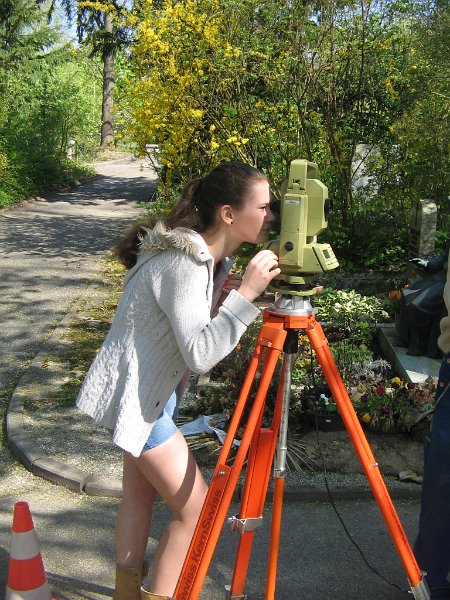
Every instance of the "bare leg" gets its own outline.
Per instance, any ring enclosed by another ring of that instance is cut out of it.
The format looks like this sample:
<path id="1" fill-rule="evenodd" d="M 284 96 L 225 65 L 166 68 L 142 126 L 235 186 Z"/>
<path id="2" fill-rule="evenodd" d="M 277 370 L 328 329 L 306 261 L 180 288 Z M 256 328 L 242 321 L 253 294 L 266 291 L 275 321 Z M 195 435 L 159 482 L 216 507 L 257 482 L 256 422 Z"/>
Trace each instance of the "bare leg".
<path id="1" fill-rule="evenodd" d="M 157 594 L 171 596 L 175 589 L 188 548 L 200 514 L 207 491 L 207 486 L 189 450 L 182 434 L 178 430 L 175 435 L 163 444 L 144 453 L 138 458 L 132 458 L 147 480 L 170 507 L 172 514 L 172 519 L 158 545 L 154 558 L 151 591 Z"/>
<path id="2" fill-rule="evenodd" d="M 148 541 L 151 519 L 153 502 L 156 495 L 155 489 L 143 474 L 130 454 L 123 453 L 123 489 L 122 500 L 116 518 L 116 559 L 118 564 L 124 567 L 141 569 Z"/>

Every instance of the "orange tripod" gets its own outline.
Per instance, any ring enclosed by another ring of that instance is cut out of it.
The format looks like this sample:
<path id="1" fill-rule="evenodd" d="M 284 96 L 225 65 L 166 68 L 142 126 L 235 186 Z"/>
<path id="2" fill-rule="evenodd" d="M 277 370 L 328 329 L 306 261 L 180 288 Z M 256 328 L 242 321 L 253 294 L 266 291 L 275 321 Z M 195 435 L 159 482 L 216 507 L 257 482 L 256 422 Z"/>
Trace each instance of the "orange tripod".
<path id="1" fill-rule="evenodd" d="M 316 355 L 354 446 L 407 575 L 413 596 L 417 600 L 430 600 L 429 592 L 415 559 L 384 482 L 335 363 L 322 328 L 317 321 L 308 299 L 300 296 L 280 296 L 274 307 L 264 310 L 264 320 L 228 432 L 213 475 L 211 483 L 174 595 L 174 600 L 194 600 L 198 598 L 244 463 L 248 459 L 239 514 L 230 519 L 233 529 L 240 533 L 240 537 L 229 597 L 233 599 L 245 598 L 244 589 L 255 529 L 260 525 L 272 466 L 274 463 L 274 491 L 265 599 L 273 600 L 275 596 L 276 577 L 285 474 L 287 433 L 293 357 L 297 351 L 299 330 L 305 332 Z M 271 427 L 261 427 L 266 397 L 278 360 L 283 351 L 283 362 Z M 258 371 L 259 383 L 241 442 L 232 466 L 227 464 L 230 451 Z"/>

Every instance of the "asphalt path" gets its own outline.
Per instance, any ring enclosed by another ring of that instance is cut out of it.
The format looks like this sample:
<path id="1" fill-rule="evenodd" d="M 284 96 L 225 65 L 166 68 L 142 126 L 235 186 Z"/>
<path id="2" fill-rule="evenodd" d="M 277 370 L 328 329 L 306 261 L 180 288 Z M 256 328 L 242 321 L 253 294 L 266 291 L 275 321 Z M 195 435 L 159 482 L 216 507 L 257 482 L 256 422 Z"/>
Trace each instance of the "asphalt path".
<path id="1" fill-rule="evenodd" d="M 0 358 L 0 389 L 7 389 L 17 381 L 17 376 L 35 355 L 43 342 L 88 284 L 98 282 L 98 262 L 121 236 L 125 227 L 138 213 L 136 201 L 148 199 L 155 186 L 155 176 L 149 167 L 139 161 L 130 160 L 99 163 L 95 165 L 99 176 L 89 183 L 63 193 L 53 194 L 24 203 L 15 209 L 0 211 L 0 292 L 1 296 L 0 323 L 2 330 L 2 352 Z"/>
<path id="2" fill-rule="evenodd" d="M 347 534 L 330 503 L 286 503 L 283 512 L 275 599 L 282 600 L 404 600 L 410 597 L 406 576 L 374 501 L 337 502 L 336 507 L 348 530 Z M 49 584 L 55 598 L 65 600 L 110 598 L 113 594 L 114 576 L 113 531 L 117 500 L 82 496 L 42 481 L 37 485 L 20 485 L 22 497 L 27 486 L 25 499 L 29 502 Z M 203 600 L 217 600 L 226 598 L 225 587 L 231 580 L 238 537 L 225 524 L 199 598 Z M 262 600 L 265 596 L 267 554 L 269 541 L 270 504 L 266 508 L 263 527 L 256 532 L 246 588 L 249 600 Z M 10 539 L 11 509 L 17 494 L 13 488 L 2 503 L 0 515 L 0 589 L 4 589 Z M 150 559 L 158 538 L 169 517 L 167 509 L 159 503 L 154 510 L 154 525 L 148 545 L 148 555 Z M 417 514 L 417 503 L 399 502 L 397 510 L 411 537 Z M 232 505 L 229 513 L 237 512 L 237 505 Z"/>
<path id="3" fill-rule="evenodd" d="M 136 161 L 97 164 L 100 175 L 94 181 L 67 192 L 28 202 L 17 208 L 0 212 L 0 263 L 2 350 L 0 357 L 0 388 L 3 394 L 13 386 L 56 325 L 90 284 L 99 282 L 98 271 L 101 259 L 139 212 L 135 201 L 148 198 L 155 184 L 153 172 Z M 330 502 L 285 502 L 282 522 L 276 600 L 336 600 L 398 600 L 410 598 L 405 572 L 374 500 L 336 502 L 337 513 Z M 113 531 L 118 499 L 82 495 L 34 476 L 13 458 L 6 446 L 0 447 L 0 598 L 6 588 L 14 504 L 19 500 L 29 503 L 46 573 L 54 597 L 63 600 L 111 598 L 113 592 L 114 574 Z M 224 590 L 232 575 L 237 536 L 225 524 L 200 599 L 211 600 L 228 597 Z M 249 600 L 264 599 L 266 559 L 269 541 L 270 503 L 265 510 L 264 526 L 256 532 L 246 589 Z M 410 542 L 414 539 L 419 511 L 418 501 L 396 501 L 396 507 Z M 169 517 L 166 506 L 157 504 L 147 553 L 150 559 L 157 540 Z M 230 516 L 238 511 L 238 506 L 231 506 Z"/>

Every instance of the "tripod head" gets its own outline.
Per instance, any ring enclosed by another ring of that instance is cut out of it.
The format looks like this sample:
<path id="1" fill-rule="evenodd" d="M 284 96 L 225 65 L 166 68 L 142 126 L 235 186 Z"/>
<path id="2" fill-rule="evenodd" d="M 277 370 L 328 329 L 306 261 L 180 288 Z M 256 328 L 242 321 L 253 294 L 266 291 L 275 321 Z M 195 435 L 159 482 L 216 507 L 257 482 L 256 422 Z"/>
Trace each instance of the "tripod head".
<path id="1" fill-rule="evenodd" d="M 325 272 L 338 267 L 338 262 L 330 245 L 317 242 L 317 235 L 327 228 L 330 209 L 327 187 L 318 178 L 318 168 L 316 164 L 302 158 L 291 162 L 288 178 L 282 185 L 280 202 L 274 204 L 273 212 L 279 212 L 280 238 L 267 243 L 265 247 L 271 249 L 278 255 L 281 272 L 272 282 L 270 290 L 283 294 L 304 296 L 316 294 L 315 274 Z"/>
<path id="2" fill-rule="evenodd" d="M 311 295 L 314 293 L 301 295 L 298 293 L 293 294 L 276 292 L 274 305 L 265 309 L 265 314 L 270 315 L 270 313 L 277 315 L 304 316 L 313 315 L 317 313 L 317 310 L 313 308 L 310 299 Z"/>

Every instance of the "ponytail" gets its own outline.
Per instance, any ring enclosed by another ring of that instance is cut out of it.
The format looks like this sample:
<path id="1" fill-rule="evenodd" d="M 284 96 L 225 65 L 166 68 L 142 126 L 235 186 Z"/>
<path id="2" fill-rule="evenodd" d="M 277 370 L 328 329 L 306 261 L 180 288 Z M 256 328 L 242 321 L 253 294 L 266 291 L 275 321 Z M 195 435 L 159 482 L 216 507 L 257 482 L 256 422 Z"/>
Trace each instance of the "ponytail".
<path id="1" fill-rule="evenodd" d="M 248 195 L 249 189 L 252 184 L 259 181 L 267 181 L 265 175 L 259 170 L 249 165 L 235 161 L 221 163 L 204 177 L 191 180 L 183 189 L 180 198 L 169 214 L 162 219 L 166 227 L 170 229 L 181 227 L 194 230 L 199 233 L 203 233 L 214 226 L 218 209 L 222 206 L 227 204 L 237 209 L 242 208 Z M 133 267 L 136 263 L 139 252 L 139 244 L 145 228 L 152 229 L 155 224 L 155 220 L 146 220 L 133 226 L 116 246 L 114 252 L 117 258 L 128 268 Z"/>
<path id="2" fill-rule="evenodd" d="M 168 215 L 163 218 L 164 223 L 167 228 L 172 229 L 178 227 L 182 227 L 194 230 L 200 233 L 209 227 L 202 222 L 202 214 L 199 207 L 201 202 L 200 195 L 203 183 L 203 178 L 197 178 L 190 181 L 183 189 L 177 203 Z"/>
<path id="3" fill-rule="evenodd" d="M 113 254 L 126 268 L 130 269 L 136 264 L 139 252 L 139 244 L 145 232 L 144 229 L 152 229 L 155 224 L 155 220 L 150 220 L 148 219 L 135 224 L 131 227 L 113 249 Z"/>

